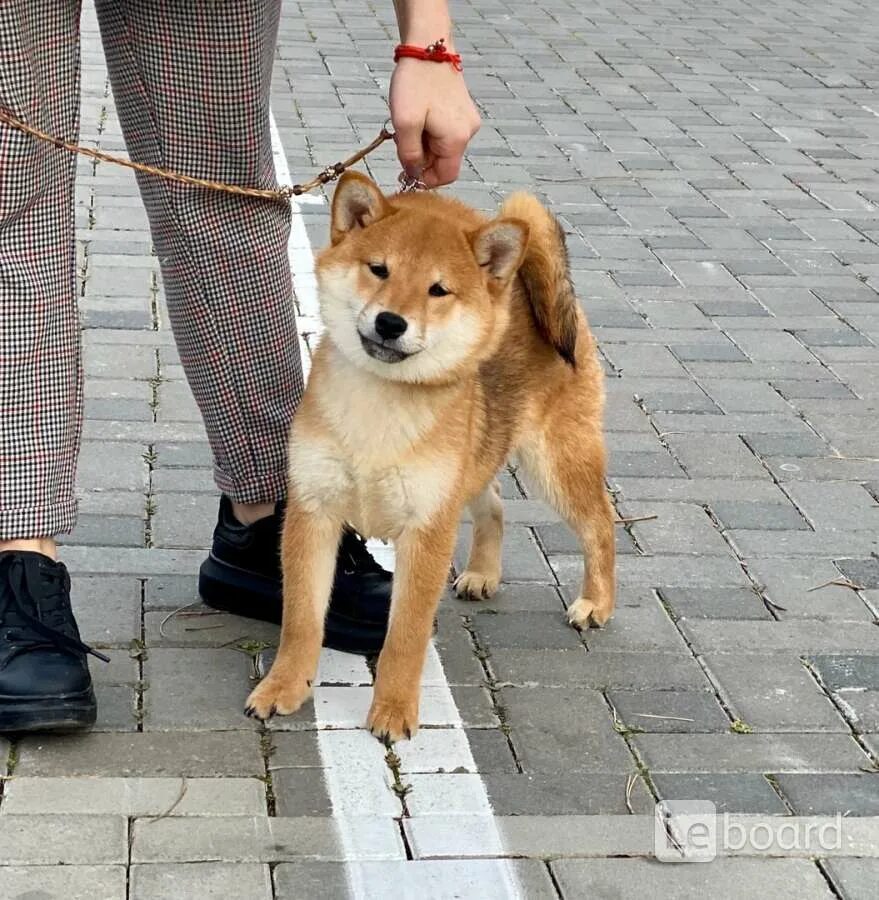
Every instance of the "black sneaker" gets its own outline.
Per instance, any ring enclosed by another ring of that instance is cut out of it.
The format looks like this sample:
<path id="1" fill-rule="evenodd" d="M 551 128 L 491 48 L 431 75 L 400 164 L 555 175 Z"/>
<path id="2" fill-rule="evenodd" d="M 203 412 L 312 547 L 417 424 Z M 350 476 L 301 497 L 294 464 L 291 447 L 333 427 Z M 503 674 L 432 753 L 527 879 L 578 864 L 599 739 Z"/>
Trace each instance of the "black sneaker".
<path id="1" fill-rule="evenodd" d="M 86 657 L 89 653 L 105 661 L 110 659 L 82 643 L 70 604 L 70 580 L 66 567 L 37 552 L 7 551 L 0 554 L 0 732 L 65 731 L 87 727 L 95 723 L 97 707 Z"/>
<path id="2" fill-rule="evenodd" d="M 223 495 L 210 555 L 200 568 L 199 593 L 206 604 L 216 609 L 280 624 L 282 615 L 281 566 L 279 549 L 284 504 L 277 504 L 274 514 L 248 526 L 240 524 L 233 514 L 231 501 Z M 390 605 L 392 575 L 381 567 L 370 554 L 363 539 L 353 531 L 346 531 L 341 541 L 332 596 L 326 620 L 324 645 L 341 651 L 363 655 L 377 654 L 381 650 L 387 629 Z"/>

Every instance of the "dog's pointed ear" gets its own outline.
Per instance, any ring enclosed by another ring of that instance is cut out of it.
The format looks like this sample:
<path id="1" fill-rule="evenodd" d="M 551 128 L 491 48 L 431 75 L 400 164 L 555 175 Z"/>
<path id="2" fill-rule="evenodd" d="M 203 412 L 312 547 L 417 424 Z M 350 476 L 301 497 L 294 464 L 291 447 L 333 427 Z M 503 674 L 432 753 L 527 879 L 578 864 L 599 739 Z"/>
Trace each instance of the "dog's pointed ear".
<path id="1" fill-rule="evenodd" d="M 511 218 L 499 218 L 485 225 L 471 235 L 472 248 L 478 263 L 492 278 L 505 283 L 517 272 L 522 262 L 528 244 L 529 232 L 528 225 L 522 220 Z"/>
<path id="2" fill-rule="evenodd" d="M 378 186 L 369 178 L 359 173 L 349 171 L 342 176 L 335 190 L 332 203 L 331 226 L 331 241 L 333 245 L 339 243 L 348 233 L 367 226 L 389 214 L 392 210 Z"/>

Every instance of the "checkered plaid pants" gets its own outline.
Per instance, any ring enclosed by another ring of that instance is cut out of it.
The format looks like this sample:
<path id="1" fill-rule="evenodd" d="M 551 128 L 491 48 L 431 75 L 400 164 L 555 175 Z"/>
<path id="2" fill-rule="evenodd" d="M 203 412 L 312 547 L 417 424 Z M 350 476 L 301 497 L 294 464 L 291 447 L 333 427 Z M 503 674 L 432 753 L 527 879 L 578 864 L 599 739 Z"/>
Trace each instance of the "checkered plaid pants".
<path id="1" fill-rule="evenodd" d="M 239 502 L 271 502 L 284 494 L 286 432 L 303 387 L 293 309 L 291 278 L 286 250 L 291 214 L 286 205 L 237 198 L 137 176 L 160 262 L 172 325 L 184 369 L 203 416 L 214 455 L 217 487 Z M 74 477 L 82 420 L 82 378 L 76 297 L 73 214 L 74 158 L 0 124 L 0 539 L 46 536 L 71 530 L 75 520 Z M 95 0 L 117 110 L 131 158 L 211 179 L 263 187 L 276 186 L 269 132 L 270 83 L 281 0 Z M 79 133 L 79 3 L 74 0 L 0 0 L 0 104 L 42 129 L 75 141 Z"/>

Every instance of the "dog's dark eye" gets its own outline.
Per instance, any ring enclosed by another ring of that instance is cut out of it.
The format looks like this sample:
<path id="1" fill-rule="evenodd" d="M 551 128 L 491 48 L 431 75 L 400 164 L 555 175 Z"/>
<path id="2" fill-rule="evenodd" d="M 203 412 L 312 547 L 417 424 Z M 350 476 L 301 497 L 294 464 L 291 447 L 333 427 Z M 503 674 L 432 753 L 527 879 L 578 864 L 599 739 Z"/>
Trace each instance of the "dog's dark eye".
<path id="1" fill-rule="evenodd" d="M 429 288 L 429 294 L 434 297 L 442 297 L 448 295 L 450 292 L 439 283 L 433 283 Z"/>
<path id="2" fill-rule="evenodd" d="M 386 265 L 382 264 L 369 264 L 369 268 L 372 274 L 378 278 L 383 280 L 389 278 L 389 271 Z"/>

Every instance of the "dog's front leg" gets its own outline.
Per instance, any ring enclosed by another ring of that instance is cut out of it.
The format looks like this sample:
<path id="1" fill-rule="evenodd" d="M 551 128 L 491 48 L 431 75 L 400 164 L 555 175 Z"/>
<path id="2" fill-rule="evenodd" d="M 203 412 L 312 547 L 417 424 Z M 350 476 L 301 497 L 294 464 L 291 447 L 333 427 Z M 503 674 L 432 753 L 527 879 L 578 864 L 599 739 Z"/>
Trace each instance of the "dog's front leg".
<path id="1" fill-rule="evenodd" d="M 417 729 L 421 675 L 438 602 L 447 582 L 455 541 L 457 518 L 445 518 L 440 522 L 435 522 L 423 529 L 405 531 L 396 543 L 396 559 L 389 629 L 377 666 L 373 701 L 366 725 L 380 739 L 393 741 L 411 737 Z"/>
<path id="2" fill-rule="evenodd" d="M 265 720 L 276 713 L 284 715 L 294 713 L 311 695 L 323 640 L 325 616 L 331 593 L 342 524 L 319 513 L 306 512 L 294 499 L 289 499 L 284 521 L 281 549 L 283 576 L 283 618 L 280 644 L 276 658 L 268 675 L 248 697 L 245 713 Z"/>

